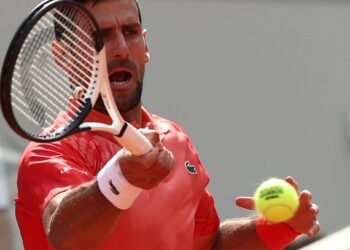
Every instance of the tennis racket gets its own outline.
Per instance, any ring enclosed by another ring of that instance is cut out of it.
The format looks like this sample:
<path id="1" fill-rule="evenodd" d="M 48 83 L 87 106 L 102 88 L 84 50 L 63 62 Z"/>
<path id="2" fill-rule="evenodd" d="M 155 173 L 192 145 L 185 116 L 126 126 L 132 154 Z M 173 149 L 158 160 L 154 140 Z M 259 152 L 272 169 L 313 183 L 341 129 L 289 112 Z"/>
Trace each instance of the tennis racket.
<path id="1" fill-rule="evenodd" d="M 14 36 L 4 60 L 0 81 L 1 107 L 5 118 L 11 128 L 19 135 L 30 140 L 40 142 L 52 142 L 81 131 L 105 131 L 113 134 L 119 143 L 135 155 L 142 155 L 150 151 L 152 147 L 151 143 L 134 127 L 123 119 L 119 112 L 110 88 L 105 51 L 102 34 L 94 17 L 82 4 L 66 0 L 50 0 L 39 4 L 23 22 Z M 94 122 L 83 122 L 94 106 L 99 96 L 101 96 L 105 107 L 112 120 L 112 124 L 106 124 Z"/>

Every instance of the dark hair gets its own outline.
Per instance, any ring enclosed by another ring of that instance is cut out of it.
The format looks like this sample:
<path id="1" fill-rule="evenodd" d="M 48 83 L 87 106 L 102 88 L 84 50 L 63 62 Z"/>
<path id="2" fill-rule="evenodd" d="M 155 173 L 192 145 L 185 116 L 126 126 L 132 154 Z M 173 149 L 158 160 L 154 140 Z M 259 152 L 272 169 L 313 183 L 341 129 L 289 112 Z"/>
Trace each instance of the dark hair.
<path id="1" fill-rule="evenodd" d="M 136 4 L 138 12 L 138 17 L 141 24 L 142 24 L 142 18 L 140 6 L 138 0 L 134 0 Z M 89 1 L 93 3 L 94 6 L 98 1 L 101 1 L 99 0 L 72 0 L 76 2 L 84 3 Z"/>
<path id="2" fill-rule="evenodd" d="M 62 27 L 60 23 L 54 22 L 54 28 L 55 36 L 58 41 L 62 39 L 63 38 L 63 34 L 65 30 L 66 29 Z M 72 0 L 70 1 L 77 2 L 83 4 L 89 2 L 90 2 L 94 5 L 97 4 L 98 1 L 104 1 L 102 0 Z M 141 24 L 142 24 L 142 20 L 140 8 L 138 1 L 139 0 L 134 0 L 134 1 L 136 4 L 138 12 L 138 17 Z M 71 43 L 70 42 L 69 40 L 65 42 L 67 42 L 67 43 Z M 62 12 L 67 11 L 63 9 Z"/>

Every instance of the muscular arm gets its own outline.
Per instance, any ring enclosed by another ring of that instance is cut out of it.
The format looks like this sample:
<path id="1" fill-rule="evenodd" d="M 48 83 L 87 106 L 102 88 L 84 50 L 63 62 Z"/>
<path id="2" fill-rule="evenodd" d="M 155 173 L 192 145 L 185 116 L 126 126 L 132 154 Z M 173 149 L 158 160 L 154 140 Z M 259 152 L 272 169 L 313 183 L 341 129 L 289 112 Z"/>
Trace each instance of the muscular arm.
<path id="1" fill-rule="evenodd" d="M 193 250 L 228 250 L 232 249 L 243 250 L 247 249 L 264 250 L 268 250 L 260 240 L 256 233 L 255 226 L 255 220 L 252 218 L 241 218 L 237 219 L 233 219 L 222 222 L 217 232 L 206 236 L 195 238 L 194 243 Z"/>
<path id="2" fill-rule="evenodd" d="M 217 236 L 215 241 L 214 235 L 209 235 L 196 239 L 195 238 L 194 250 L 207 250 L 214 249 L 212 250 L 247 249 L 265 250 L 269 249 L 258 236 L 256 228 L 256 220 L 254 217 L 246 218 L 232 219 L 221 223 Z M 319 212 L 319 209 L 317 205 L 312 203 L 312 196 L 310 192 L 306 190 L 299 193 L 299 198 L 300 204 L 298 209 L 295 214 L 290 220 L 285 222 L 296 234 L 306 234 L 310 237 L 314 236 L 320 231 L 320 226 L 316 216 Z M 239 197 L 236 201 L 237 205 L 244 208 L 251 209 L 255 209 L 254 200 L 252 197 Z M 282 231 L 280 231 L 281 235 L 276 234 L 276 239 L 282 239 L 282 244 L 288 245 L 292 239 L 288 237 L 286 239 Z M 298 190 L 298 186 L 295 180 L 291 177 L 287 177 L 286 180 L 288 182 Z M 284 240 L 288 240 L 285 243 Z"/>
<path id="3" fill-rule="evenodd" d="M 97 181 L 93 180 L 75 188 L 75 189 L 67 191 L 56 196 L 48 203 L 44 210 L 43 219 L 45 231 L 48 236 L 50 242 L 56 249 L 93 249 L 108 236 L 114 227 L 118 218 L 122 211 L 114 206 L 103 196 L 98 187 Z"/>
<path id="4" fill-rule="evenodd" d="M 115 206 L 101 193 L 96 179 L 94 179 L 75 188 L 75 189 L 59 194 L 52 198 L 44 210 L 43 215 L 43 220 L 45 231 L 51 244 L 58 249 L 95 249 L 112 231 L 116 225 L 118 217 L 124 212 Z M 119 159 L 120 166 L 123 174 L 130 184 L 145 190 L 150 189 L 155 186 L 169 174 L 172 168 L 174 159 L 171 153 L 162 144 L 159 139 L 159 134 L 155 131 L 143 131 L 144 135 L 149 139 L 154 147 L 151 151 L 144 155 L 140 156 L 133 156 L 127 150 L 122 154 Z"/>
<path id="5" fill-rule="evenodd" d="M 221 223 L 217 239 L 215 245 L 214 250 L 224 250 L 235 249 L 239 250 L 242 249 L 269 250 L 261 241 L 256 233 L 255 224 L 255 218 L 239 218 L 237 219 L 233 219 L 225 221 Z"/>

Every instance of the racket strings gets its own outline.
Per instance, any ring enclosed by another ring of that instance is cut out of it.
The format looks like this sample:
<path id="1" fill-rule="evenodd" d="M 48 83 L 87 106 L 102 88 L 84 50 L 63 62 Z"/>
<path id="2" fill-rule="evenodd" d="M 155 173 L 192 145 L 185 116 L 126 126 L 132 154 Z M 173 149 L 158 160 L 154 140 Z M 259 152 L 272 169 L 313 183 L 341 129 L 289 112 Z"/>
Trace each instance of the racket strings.
<path id="1" fill-rule="evenodd" d="M 56 23 L 57 22 L 65 28 L 65 32 L 61 35 L 64 38 L 61 43 L 56 44 L 63 53 L 64 51 L 64 55 L 59 55 L 55 58 L 58 62 L 65 66 L 74 68 L 74 71 L 70 72 L 70 74 L 74 74 L 78 78 L 82 77 L 86 79 L 85 82 L 87 86 L 91 77 L 91 73 L 93 69 L 94 65 L 92 62 L 95 58 L 91 55 L 95 52 L 92 47 L 92 46 L 83 41 L 79 36 L 74 34 L 75 28 L 79 28 L 78 30 L 82 29 L 76 25 L 73 27 L 69 27 L 62 22 L 55 19 Z M 74 38 L 83 42 L 85 46 L 90 50 L 88 51 L 82 48 L 81 45 L 74 41 Z M 84 31 L 83 35 L 88 39 L 90 43 L 94 42 Z M 46 17 L 43 21 L 50 24 Z M 51 53 L 47 47 L 46 49 L 46 53 Z M 78 48 L 81 53 L 75 52 Z M 67 17 L 60 15 L 66 19 L 67 21 Z M 59 12 L 55 11 L 56 15 Z M 51 14 L 50 17 L 54 18 Z M 90 62 L 88 59 L 85 58 L 90 58 Z M 75 58 L 78 57 L 78 60 Z"/>
<path id="2" fill-rule="evenodd" d="M 61 8 L 50 11 L 40 19 L 29 34 L 22 48 L 17 60 L 13 77 L 13 82 L 11 91 L 12 105 L 18 114 L 17 117 L 25 122 L 30 134 L 38 135 L 44 133 L 49 134 L 56 130 L 62 130 L 62 126 L 68 126 L 77 118 L 87 105 L 87 93 L 92 80 L 96 74 L 95 47 L 94 32 L 96 31 L 89 18 L 72 8 Z M 61 120 L 62 125 L 58 124 L 56 120 Z M 60 115 L 64 112 L 64 116 Z"/>
<path id="3" fill-rule="evenodd" d="M 52 106 L 56 106 L 61 110 L 65 105 L 58 107 L 57 104 L 63 104 L 59 101 L 55 103 L 53 100 L 60 100 L 56 95 L 60 93 L 54 90 L 52 81 L 48 76 L 54 76 L 54 74 L 43 75 L 42 69 L 47 70 L 44 66 L 45 63 L 52 64 L 47 62 L 48 58 L 46 60 L 42 60 L 43 56 L 45 53 L 51 53 L 46 46 L 39 47 L 40 43 L 35 42 L 38 40 L 42 40 L 46 44 L 47 44 L 45 40 L 52 41 L 53 37 L 48 31 L 50 29 L 39 30 L 36 25 L 33 32 L 28 36 L 29 40 L 27 40 L 23 49 L 21 65 L 23 67 L 16 65 L 16 69 L 22 69 L 23 74 L 19 75 L 17 71 L 16 74 L 23 81 L 20 81 L 14 78 L 13 80 L 16 84 L 18 88 L 15 89 L 17 93 L 24 89 L 24 96 L 27 101 L 29 109 L 38 118 L 36 118 L 42 126 L 46 126 L 51 123 L 55 119 L 54 115 L 50 115 L 50 111 L 55 115 L 57 111 L 53 111 Z M 47 124 L 46 125 L 43 114 L 46 113 L 46 120 Z M 46 106 L 46 112 L 44 112 L 44 106 Z M 68 99 L 68 95 L 64 98 L 64 99 Z M 49 105 L 45 105 L 47 101 Z M 34 47 L 29 45 L 34 44 Z M 65 86 L 63 85 L 55 85 L 58 86 Z M 47 91 L 47 88 L 52 91 Z M 39 96 L 42 98 L 37 98 Z"/>
<path id="4" fill-rule="evenodd" d="M 69 40 L 71 41 L 75 44 L 76 44 L 74 40 L 75 39 L 76 39 L 82 44 L 80 46 L 84 47 L 85 50 L 91 52 L 87 54 L 89 55 L 95 52 L 95 49 L 91 46 L 91 42 L 93 41 L 91 38 L 91 34 L 89 34 L 75 23 L 80 23 L 84 25 L 86 18 L 77 17 L 74 15 L 76 13 L 70 13 L 66 16 L 61 12 L 54 9 L 54 16 L 56 16 L 56 18 L 51 15 L 50 16 L 60 25 L 61 25 L 63 29 L 70 32 L 68 33 L 64 33 L 62 34 L 66 36 L 66 38 L 70 39 L 68 38 L 70 37 L 66 35 L 68 34 L 72 35 L 73 40 Z M 75 16 L 75 22 L 72 22 L 70 15 L 71 15 Z M 71 12 L 71 10 L 68 11 Z"/>

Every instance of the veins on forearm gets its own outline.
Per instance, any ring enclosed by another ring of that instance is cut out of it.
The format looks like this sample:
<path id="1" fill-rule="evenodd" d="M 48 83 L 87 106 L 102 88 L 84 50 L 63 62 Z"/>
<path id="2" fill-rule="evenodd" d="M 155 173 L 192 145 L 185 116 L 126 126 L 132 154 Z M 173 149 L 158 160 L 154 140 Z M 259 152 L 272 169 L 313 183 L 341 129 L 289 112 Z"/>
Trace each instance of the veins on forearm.
<path id="1" fill-rule="evenodd" d="M 59 249 L 71 248 L 74 246 L 82 247 L 82 244 L 90 248 L 92 246 L 97 245 L 111 233 L 117 221 L 118 215 L 122 212 L 112 205 L 101 193 L 95 180 L 78 187 L 66 194 L 59 202 L 51 215 L 47 230 L 49 240 L 54 246 L 58 246 Z"/>
<path id="2" fill-rule="evenodd" d="M 268 250 L 263 244 L 258 237 L 256 233 L 255 226 L 255 219 L 252 217 L 247 217 L 245 218 L 240 218 L 230 219 L 225 221 L 221 223 L 217 240 L 215 245 L 214 250 L 227 250 L 231 249 L 242 250 L 247 249 L 264 250 Z"/>

